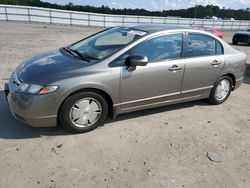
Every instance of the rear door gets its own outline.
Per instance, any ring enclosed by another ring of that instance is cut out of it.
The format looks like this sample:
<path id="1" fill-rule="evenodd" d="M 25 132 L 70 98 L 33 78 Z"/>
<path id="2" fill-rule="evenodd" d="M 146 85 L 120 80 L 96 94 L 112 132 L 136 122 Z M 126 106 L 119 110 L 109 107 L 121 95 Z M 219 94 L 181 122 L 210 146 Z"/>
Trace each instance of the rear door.
<path id="1" fill-rule="evenodd" d="M 186 66 L 183 80 L 182 89 L 182 93 L 195 91 L 210 90 L 218 77 L 224 66 L 225 60 L 223 53 L 223 49 L 221 43 L 216 39 L 210 36 L 204 34 L 189 33 L 186 48 L 187 46 L 186 55 Z"/>

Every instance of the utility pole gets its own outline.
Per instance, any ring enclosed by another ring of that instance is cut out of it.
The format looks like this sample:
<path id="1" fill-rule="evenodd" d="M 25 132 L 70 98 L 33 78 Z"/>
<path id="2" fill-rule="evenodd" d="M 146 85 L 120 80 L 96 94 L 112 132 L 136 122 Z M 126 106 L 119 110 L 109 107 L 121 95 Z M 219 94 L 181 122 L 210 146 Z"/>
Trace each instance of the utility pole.
<path id="1" fill-rule="evenodd" d="M 195 20 L 197 16 L 197 13 L 198 5 L 196 3 L 195 12 Z"/>

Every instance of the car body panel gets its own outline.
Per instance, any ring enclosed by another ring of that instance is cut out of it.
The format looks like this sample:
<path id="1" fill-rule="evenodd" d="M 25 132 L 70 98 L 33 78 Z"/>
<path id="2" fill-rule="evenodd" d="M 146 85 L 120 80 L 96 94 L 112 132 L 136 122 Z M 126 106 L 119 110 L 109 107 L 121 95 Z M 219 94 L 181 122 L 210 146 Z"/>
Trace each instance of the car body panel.
<path id="1" fill-rule="evenodd" d="M 144 67 L 137 67 L 135 71 L 128 71 L 127 67 L 123 67 L 121 71 L 120 93 L 121 109 L 133 106 L 141 105 L 141 103 L 152 103 L 159 98 L 163 98 L 163 100 L 167 100 L 168 96 L 171 96 L 181 93 L 181 86 L 184 72 L 185 60 L 175 60 L 158 62 L 150 63 Z M 169 70 L 173 65 L 177 65 L 177 66 L 181 67 L 181 70 L 173 71 Z"/>
<path id="2" fill-rule="evenodd" d="M 225 62 L 225 60 L 224 55 L 219 55 L 215 56 L 197 57 L 191 58 L 187 58 L 186 60 L 185 73 L 183 80 L 182 88 L 182 92 L 186 92 L 191 91 L 195 89 L 211 89 L 213 86 L 224 66 Z M 219 65 L 213 65 L 213 61 L 218 61 Z M 194 81 L 195 78 L 195 83 Z"/>

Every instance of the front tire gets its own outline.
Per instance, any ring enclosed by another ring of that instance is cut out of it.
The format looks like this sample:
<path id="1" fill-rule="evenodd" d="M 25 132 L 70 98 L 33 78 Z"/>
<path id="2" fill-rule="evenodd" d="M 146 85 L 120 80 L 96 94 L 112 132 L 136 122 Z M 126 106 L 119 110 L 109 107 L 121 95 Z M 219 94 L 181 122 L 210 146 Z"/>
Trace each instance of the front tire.
<path id="1" fill-rule="evenodd" d="M 226 101 L 230 94 L 232 90 L 232 88 L 233 82 L 231 77 L 227 76 L 222 76 L 222 77 L 218 79 L 214 85 L 214 86 L 210 94 L 209 98 L 209 102 L 212 104 L 216 105 L 221 104 Z"/>
<path id="2" fill-rule="evenodd" d="M 87 132 L 93 130 L 104 123 L 108 113 L 108 106 L 107 102 L 105 98 L 101 93 L 89 91 L 78 93 L 77 93 L 67 98 L 61 107 L 59 115 L 61 124 L 67 129 L 75 133 L 82 133 Z"/>
<path id="3" fill-rule="evenodd" d="M 235 40 L 233 40 L 232 43 L 233 45 L 237 45 L 239 43 Z"/>

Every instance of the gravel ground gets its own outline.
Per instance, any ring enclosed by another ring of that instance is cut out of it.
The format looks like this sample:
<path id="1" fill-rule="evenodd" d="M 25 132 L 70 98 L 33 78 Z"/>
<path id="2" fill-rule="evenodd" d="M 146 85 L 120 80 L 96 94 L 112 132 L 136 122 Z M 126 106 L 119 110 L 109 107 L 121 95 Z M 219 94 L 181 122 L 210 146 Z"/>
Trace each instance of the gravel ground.
<path id="1" fill-rule="evenodd" d="M 21 61 L 33 55 L 43 51 L 59 48 L 78 40 L 100 29 L 96 28 L 91 28 L 60 26 L 0 22 L 0 129 L 0 187 L 116 187 L 167 187 L 171 188 L 180 187 L 200 188 L 221 187 L 225 188 L 250 187 L 250 101 L 249 97 L 250 89 L 250 78 L 246 77 L 241 87 L 232 94 L 226 103 L 218 106 L 211 106 L 204 100 L 122 115 L 115 120 L 108 120 L 106 124 L 91 132 L 84 134 L 72 135 L 60 128 L 33 128 L 16 121 L 10 114 L 3 92 L 3 86 L 14 69 Z M 250 56 L 250 47 L 243 45 L 239 47 Z M 224 39 L 230 42 L 233 33 L 227 32 Z M 214 159 L 219 162 L 210 161 L 208 157 Z"/>

